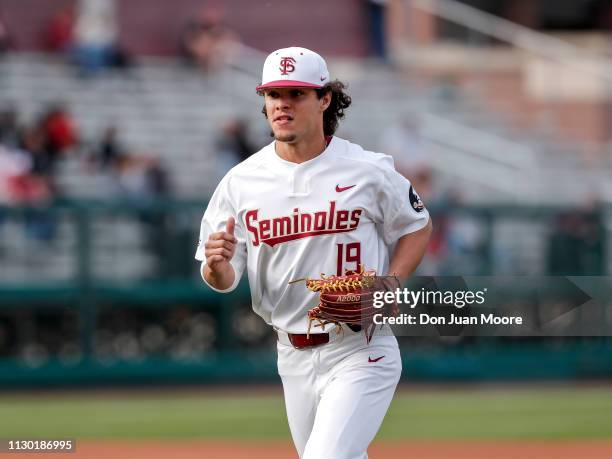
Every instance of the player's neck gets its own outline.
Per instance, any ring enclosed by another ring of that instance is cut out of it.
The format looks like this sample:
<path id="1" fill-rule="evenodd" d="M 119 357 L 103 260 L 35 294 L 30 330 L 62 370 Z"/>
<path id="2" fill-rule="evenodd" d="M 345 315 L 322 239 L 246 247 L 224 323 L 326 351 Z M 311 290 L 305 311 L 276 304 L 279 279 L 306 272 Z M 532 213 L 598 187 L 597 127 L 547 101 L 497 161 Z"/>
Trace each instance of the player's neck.
<path id="1" fill-rule="evenodd" d="M 318 156 L 325 151 L 327 145 L 325 137 L 322 135 L 310 140 L 305 140 L 293 143 L 288 143 L 277 140 L 275 143 L 276 153 L 283 159 L 290 162 L 298 163 L 302 163 L 312 159 Z"/>

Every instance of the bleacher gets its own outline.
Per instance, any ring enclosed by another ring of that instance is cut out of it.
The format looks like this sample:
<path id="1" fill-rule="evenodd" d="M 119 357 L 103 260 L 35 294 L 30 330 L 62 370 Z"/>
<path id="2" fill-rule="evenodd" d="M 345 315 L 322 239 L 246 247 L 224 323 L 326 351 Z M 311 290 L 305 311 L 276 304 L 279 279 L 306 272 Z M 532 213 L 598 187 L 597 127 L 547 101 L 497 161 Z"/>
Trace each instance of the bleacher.
<path id="1" fill-rule="evenodd" d="M 257 136 L 265 141 L 266 124 L 259 112 L 261 102 L 254 90 L 258 77 L 256 55 L 251 55 L 250 65 L 239 69 L 229 68 L 212 75 L 204 75 L 183 66 L 173 59 L 143 59 L 129 74 L 111 72 L 98 78 L 82 79 L 76 77 L 74 69 L 52 57 L 38 54 L 9 55 L 1 64 L 0 102 L 14 102 L 25 120 L 33 119 L 49 103 L 64 101 L 76 119 L 83 138 L 92 141 L 99 139 L 105 127 L 111 124 L 119 126 L 121 139 L 133 150 L 160 156 L 169 169 L 177 195 L 194 197 L 210 194 L 219 178 L 215 165 L 214 141 L 224 121 L 239 116 L 248 120 Z M 579 204 L 593 194 L 609 199 L 612 186 L 606 169 L 586 168 L 581 162 L 581 145 L 569 145 L 535 129 L 518 132 L 515 126 L 493 114 L 474 94 L 461 93 L 456 100 L 445 101 L 434 86 L 425 87 L 384 66 L 337 59 L 331 61 L 332 72 L 348 84 L 354 102 L 338 133 L 377 151 L 384 128 L 407 114 L 416 114 L 420 119 L 434 167 L 441 180 L 454 185 L 470 202 L 563 203 Z M 59 178 L 70 196 L 103 197 L 108 187 L 104 177 L 86 175 L 79 167 L 79 163 L 68 158 L 61 167 Z"/>
<path id="2" fill-rule="evenodd" d="M 0 103 L 12 103 L 17 106 L 23 122 L 32 121 L 49 103 L 64 102 L 76 120 L 82 139 L 92 142 L 98 139 L 109 124 L 119 126 L 121 139 L 130 150 L 160 157 L 169 171 L 173 190 L 177 197 L 201 199 L 202 207 L 219 180 L 214 141 L 223 122 L 236 116 L 248 120 L 255 135 L 266 142 L 267 126 L 260 112 L 261 100 L 254 91 L 258 78 L 259 55 L 251 50 L 250 59 L 241 59 L 242 68 L 231 67 L 213 75 L 203 75 L 173 59 L 145 58 L 126 74 L 112 71 L 93 79 L 78 79 L 74 69 L 54 57 L 38 54 L 15 54 L 7 56 L 0 64 Z M 475 97 L 465 94 L 453 100 L 444 100 L 434 86 L 423 86 L 409 76 L 367 61 L 331 59 L 331 72 L 348 84 L 354 102 L 338 133 L 376 151 L 385 127 L 409 113 L 419 116 L 437 180 L 451 185 L 471 204 L 507 203 L 530 206 L 539 204 L 580 205 L 593 194 L 606 196 L 604 191 L 612 189 L 608 170 L 584 168 L 572 153 L 552 151 L 559 145 L 553 138 L 547 141 L 531 132 L 517 133 L 514 127 L 487 112 Z M 141 279 L 150 275 L 156 264 L 145 245 L 146 230 L 136 217 L 106 215 L 93 225 L 97 276 L 110 279 Z M 53 247 L 34 247 L 13 224 L 0 227 L 6 247 L 1 271 L 3 279 L 21 279 L 36 272 L 48 280 L 71 278 L 75 269 L 75 227 L 60 218 Z M 512 266 L 529 267 L 529 272 L 542 272 L 547 231 L 546 221 L 501 221 L 495 223 L 494 234 L 514 233 L 516 237 L 495 237 L 506 244 L 497 252 L 513 254 Z M 117 199 L 110 175 L 86 170 L 80 157 L 73 155 L 60 162 L 57 181 L 68 197 L 80 199 Z M 194 212 L 191 231 L 197 235 L 198 215 Z"/>
<path id="3" fill-rule="evenodd" d="M 240 74 L 222 74 L 207 78 L 191 70 L 180 67 L 175 61 L 169 62 L 162 61 L 140 65 L 127 73 L 109 73 L 98 78 L 86 79 L 77 78 L 74 69 L 49 56 L 34 54 L 11 55 L 1 64 L 0 91 L 2 101 L 15 103 L 25 121 L 33 120 L 49 103 L 64 102 L 76 120 L 82 138 L 91 142 L 98 141 L 107 125 L 117 125 L 121 138 L 130 150 L 160 156 L 169 170 L 178 195 L 198 196 L 210 192 L 214 184 L 214 154 L 210 146 L 220 125 L 225 120 L 240 113 L 240 106 L 232 95 L 228 79 L 238 79 Z M 79 169 L 76 158 L 68 158 L 61 166 L 59 180 L 70 196 L 103 197 L 105 187 L 104 178 L 97 175 L 89 176 Z"/>

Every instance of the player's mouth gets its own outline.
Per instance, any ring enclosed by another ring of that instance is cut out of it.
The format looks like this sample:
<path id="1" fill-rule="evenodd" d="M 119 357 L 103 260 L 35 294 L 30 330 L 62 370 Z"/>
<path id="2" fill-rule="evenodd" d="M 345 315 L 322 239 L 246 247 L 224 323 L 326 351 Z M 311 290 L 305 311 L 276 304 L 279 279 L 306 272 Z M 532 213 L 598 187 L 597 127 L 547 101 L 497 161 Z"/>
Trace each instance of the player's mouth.
<path id="1" fill-rule="evenodd" d="M 279 126 L 283 126 L 293 121 L 293 117 L 292 117 L 288 115 L 280 115 L 276 117 L 275 117 L 273 121 L 274 123 L 275 124 Z"/>

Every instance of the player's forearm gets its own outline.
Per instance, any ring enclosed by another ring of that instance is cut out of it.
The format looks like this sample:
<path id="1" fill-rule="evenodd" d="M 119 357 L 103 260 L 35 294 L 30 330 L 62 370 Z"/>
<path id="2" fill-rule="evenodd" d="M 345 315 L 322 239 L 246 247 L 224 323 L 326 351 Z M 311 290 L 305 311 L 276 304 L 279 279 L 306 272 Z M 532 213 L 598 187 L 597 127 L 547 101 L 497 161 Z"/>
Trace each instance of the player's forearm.
<path id="1" fill-rule="evenodd" d="M 392 257 L 389 269 L 389 274 L 398 276 L 401 282 L 404 282 L 416 269 L 420 263 L 425 253 L 433 227 L 430 218 L 426 226 L 416 232 L 405 235 L 399 239 Z"/>
<path id="2" fill-rule="evenodd" d="M 221 266 L 217 266 L 214 271 L 206 264 L 201 270 L 202 276 L 207 283 L 216 289 L 221 290 L 229 289 L 233 285 L 235 278 L 235 273 L 231 264 L 228 261 Z"/>

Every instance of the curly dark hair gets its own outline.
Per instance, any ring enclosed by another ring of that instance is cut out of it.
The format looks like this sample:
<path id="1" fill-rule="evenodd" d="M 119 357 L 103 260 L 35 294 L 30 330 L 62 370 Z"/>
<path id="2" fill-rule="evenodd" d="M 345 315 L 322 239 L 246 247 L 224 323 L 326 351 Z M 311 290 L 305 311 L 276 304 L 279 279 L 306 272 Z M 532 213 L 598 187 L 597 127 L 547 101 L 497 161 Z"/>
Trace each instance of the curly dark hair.
<path id="1" fill-rule="evenodd" d="M 345 110 L 351 105 L 352 99 L 345 91 L 347 85 L 339 80 L 335 80 L 328 83 L 320 89 L 316 89 L 317 98 L 321 99 L 326 93 L 331 92 L 332 95 L 330 104 L 323 114 L 323 119 L 324 135 L 329 136 L 333 135 L 337 129 L 339 124 L 339 120 L 345 118 Z M 262 112 L 267 119 L 266 110 L 264 105 Z M 258 91 L 258 95 L 263 95 L 264 91 Z"/>

